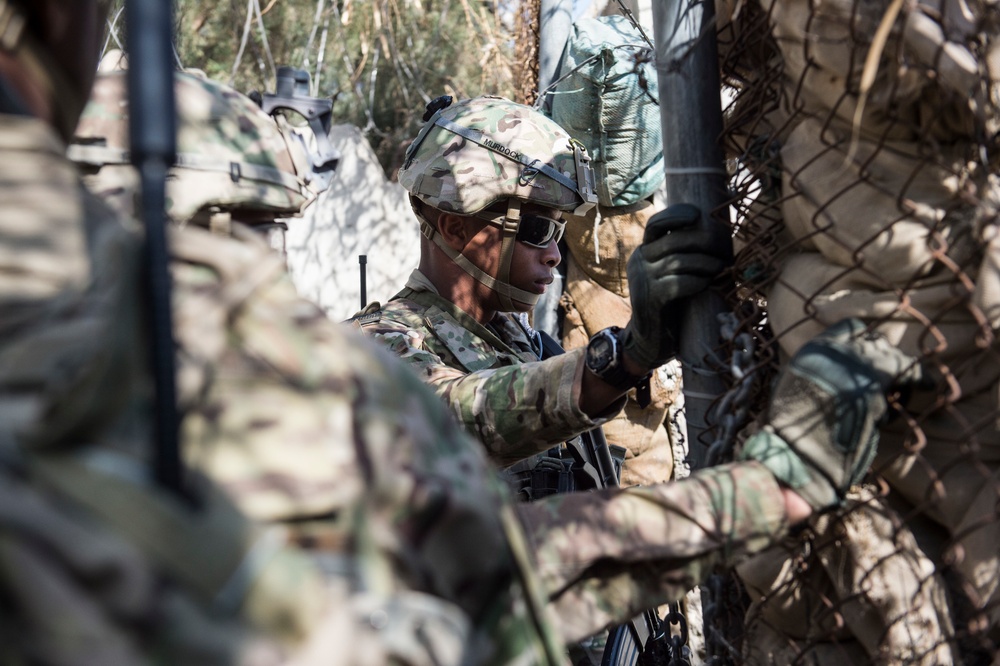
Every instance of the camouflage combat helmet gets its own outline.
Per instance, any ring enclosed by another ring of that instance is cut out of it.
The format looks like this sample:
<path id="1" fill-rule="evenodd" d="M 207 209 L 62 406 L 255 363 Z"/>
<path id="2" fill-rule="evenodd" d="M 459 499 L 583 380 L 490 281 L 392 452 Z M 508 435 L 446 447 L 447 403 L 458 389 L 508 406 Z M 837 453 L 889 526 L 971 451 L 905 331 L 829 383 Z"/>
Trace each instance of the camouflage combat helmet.
<path id="1" fill-rule="evenodd" d="M 520 205 L 526 202 L 582 215 L 597 202 L 593 173 L 585 147 L 572 139 L 558 124 L 532 108 L 500 97 L 483 96 L 450 104 L 450 98 L 440 98 L 429 105 L 427 122 L 406 152 L 405 161 L 398 174 L 398 180 L 414 199 L 443 212 L 482 216 L 483 211 L 502 202 L 507 204 L 507 212 L 487 219 L 504 230 L 499 273 L 495 278 L 486 274 L 446 244 L 414 205 L 421 222 L 422 232 L 469 274 L 498 293 L 504 309 L 515 310 L 512 299 L 531 305 L 537 302 L 539 295 L 514 288 L 508 281 L 514 239 L 520 222 Z"/>
<path id="2" fill-rule="evenodd" d="M 253 225 L 271 223 L 278 217 L 298 216 L 328 182 L 316 176 L 306 145 L 310 137 L 290 125 L 284 117 L 268 115 L 249 97 L 196 72 L 176 72 L 176 93 L 178 110 L 177 161 L 167 180 L 168 215 L 177 223 L 213 224 L 221 215 Z M 88 186 L 125 213 L 132 214 L 137 180 L 129 164 L 128 137 L 127 83 L 124 71 L 101 72 L 68 154 L 84 168 Z"/>

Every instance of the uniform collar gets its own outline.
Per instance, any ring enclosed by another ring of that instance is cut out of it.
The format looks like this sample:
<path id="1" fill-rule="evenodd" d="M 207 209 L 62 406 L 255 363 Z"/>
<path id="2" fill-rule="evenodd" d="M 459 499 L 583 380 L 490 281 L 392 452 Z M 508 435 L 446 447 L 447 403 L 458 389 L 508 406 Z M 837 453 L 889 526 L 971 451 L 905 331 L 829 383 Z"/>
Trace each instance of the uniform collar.
<path id="1" fill-rule="evenodd" d="M 532 345 L 526 330 L 516 322 L 516 316 L 510 313 L 498 312 L 486 327 L 450 301 L 441 296 L 436 288 L 426 276 L 415 268 L 407 280 L 404 291 L 410 291 L 405 297 L 436 308 L 455 321 L 462 327 L 485 341 L 496 350 L 524 358 L 525 350 L 532 350 Z"/>

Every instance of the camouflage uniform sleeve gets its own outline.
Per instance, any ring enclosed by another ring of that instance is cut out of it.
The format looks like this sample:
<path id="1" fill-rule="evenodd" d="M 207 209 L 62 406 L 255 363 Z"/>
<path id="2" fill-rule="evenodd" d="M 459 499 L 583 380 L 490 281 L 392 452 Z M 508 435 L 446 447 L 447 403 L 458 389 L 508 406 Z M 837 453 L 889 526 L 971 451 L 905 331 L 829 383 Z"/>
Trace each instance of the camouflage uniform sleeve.
<path id="1" fill-rule="evenodd" d="M 735 463 L 700 471 L 682 481 L 652 486 L 552 496 L 516 507 L 537 558 L 538 572 L 566 640 L 581 639 L 627 619 L 643 609 L 677 599 L 708 576 L 714 568 L 731 566 L 772 544 L 788 527 L 779 486 L 768 470 L 757 463 Z"/>
<path id="2" fill-rule="evenodd" d="M 428 333 L 422 326 L 382 320 L 377 327 L 366 327 L 366 331 L 385 347 L 411 365 L 421 379 L 432 387 L 467 430 L 485 445 L 489 457 L 500 466 L 504 467 L 547 449 L 604 423 L 620 411 L 626 399 L 618 400 L 597 418 L 591 418 L 579 408 L 581 377 L 584 367 L 584 348 L 542 361 L 470 371 L 450 365 L 431 346 Z"/>

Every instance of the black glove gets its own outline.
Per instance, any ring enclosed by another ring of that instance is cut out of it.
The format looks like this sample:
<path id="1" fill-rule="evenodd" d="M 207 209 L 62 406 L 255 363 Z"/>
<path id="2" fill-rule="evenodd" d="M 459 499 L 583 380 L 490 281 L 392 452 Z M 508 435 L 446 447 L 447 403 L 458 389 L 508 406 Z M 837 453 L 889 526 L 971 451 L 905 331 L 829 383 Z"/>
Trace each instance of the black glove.
<path id="1" fill-rule="evenodd" d="M 746 441 L 740 457 L 760 461 L 782 482 L 802 496 L 815 510 L 820 511 L 839 505 L 850 487 L 864 476 L 876 454 L 879 427 L 887 411 L 886 391 L 894 387 L 905 389 L 933 384 L 920 364 L 894 347 L 881 335 L 866 332 L 864 324 L 856 319 L 846 319 L 834 325 L 802 347 L 778 375 L 768 411 L 768 425 Z"/>
<path id="2" fill-rule="evenodd" d="M 637 248 L 628 261 L 627 271 L 632 310 L 632 317 L 624 332 L 624 348 L 631 359 L 649 369 L 657 368 L 677 354 L 676 344 L 679 321 L 679 302 L 706 289 L 713 278 L 726 267 L 726 259 L 711 253 L 712 235 L 697 227 L 701 215 L 700 210 L 691 204 L 675 204 L 653 215 L 647 224 L 642 245 Z"/>

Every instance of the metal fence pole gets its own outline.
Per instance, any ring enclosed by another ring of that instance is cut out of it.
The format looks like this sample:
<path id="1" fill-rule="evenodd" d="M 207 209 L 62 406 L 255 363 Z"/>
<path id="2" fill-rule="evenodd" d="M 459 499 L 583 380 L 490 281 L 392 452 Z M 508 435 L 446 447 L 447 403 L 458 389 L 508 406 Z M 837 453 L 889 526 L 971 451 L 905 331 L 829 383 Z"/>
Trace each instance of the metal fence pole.
<path id="1" fill-rule="evenodd" d="M 666 0 L 653 3 L 654 35 L 664 149 L 667 201 L 671 203 L 691 203 L 703 211 L 702 226 L 718 252 L 732 256 L 732 245 L 727 216 L 727 178 L 719 139 L 722 132 L 721 97 L 713 3 L 696 0 Z M 686 302 L 681 324 L 680 357 L 682 362 L 687 428 L 693 468 L 704 467 L 708 444 L 698 438 L 711 426 L 709 406 L 726 388 L 723 377 L 705 363 L 706 353 L 718 345 L 719 325 L 717 315 L 728 309 L 720 294 L 714 292 Z"/>
<path id="2" fill-rule="evenodd" d="M 664 0 L 653 3 L 654 37 L 663 137 L 667 203 L 692 203 L 702 211 L 702 230 L 708 235 L 715 251 L 732 257 L 733 250 L 728 218 L 727 178 L 720 141 L 722 132 L 721 93 L 715 26 L 715 5 L 711 0 Z M 727 388 L 723 375 L 705 361 L 708 352 L 718 346 L 720 325 L 718 315 L 729 310 L 722 296 L 714 291 L 687 302 L 682 312 L 680 347 L 690 462 L 693 469 L 705 468 L 709 445 L 708 434 L 714 424 L 710 406 Z M 734 663 L 733 650 L 738 650 L 743 630 L 742 590 L 734 579 L 724 576 L 713 576 L 700 588 L 707 664 L 714 666 Z"/>

